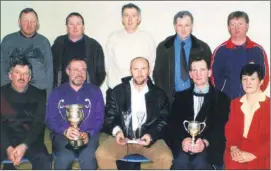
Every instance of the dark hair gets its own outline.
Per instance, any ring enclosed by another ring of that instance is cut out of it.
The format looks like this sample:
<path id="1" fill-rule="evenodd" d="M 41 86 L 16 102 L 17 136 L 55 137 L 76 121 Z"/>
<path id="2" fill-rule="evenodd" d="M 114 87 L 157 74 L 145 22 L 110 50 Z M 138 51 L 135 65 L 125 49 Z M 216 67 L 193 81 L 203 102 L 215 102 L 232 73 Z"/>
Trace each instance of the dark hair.
<path id="1" fill-rule="evenodd" d="M 176 14 L 175 15 L 173 21 L 174 26 L 177 22 L 178 17 L 179 18 L 184 18 L 182 17 L 189 16 L 190 17 L 192 24 L 194 21 L 194 19 L 192 14 L 188 11 L 180 11 Z"/>
<path id="2" fill-rule="evenodd" d="M 141 9 L 136 5 L 132 3 L 128 3 L 128 4 L 123 5 L 121 11 L 121 15 L 123 16 L 124 14 L 124 10 L 127 8 L 135 8 L 140 16 L 141 14 Z"/>
<path id="3" fill-rule="evenodd" d="M 38 21 L 38 15 L 34 9 L 30 8 L 26 8 L 22 10 L 19 15 L 19 18 L 21 18 L 23 13 L 27 13 L 25 14 L 32 12 L 34 13 Z"/>
<path id="4" fill-rule="evenodd" d="M 247 24 L 249 24 L 249 18 L 247 14 L 248 13 L 246 13 L 242 11 L 235 11 L 229 14 L 227 22 L 228 26 L 229 26 L 230 21 L 235 18 L 244 18 Z"/>
<path id="5" fill-rule="evenodd" d="M 68 60 L 67 67 L 69 67 L 70 63 L 74 61 L 84 61 L 86 64 L 87 66 L 87 62 L 85 58 L 81 57 L 74 57 L 72 58 L 71 58 Z"/>
<path id="6" fill-rule="evenodd" d="M 243 66 L 240 73 L 240 80 L 242 80 L 242 76 L 250 76 L 254 74 L 256 72 L 260 81 L 263 80 L 264 76 L 264 72 L 263 67 L 258 64 L 248 64 L 244 66 Z"/>
<path id="7" fill-rule="evenodd" d="M 30 71 L 30 74 L 31 78 L 33 74 L 32 73 L 32 64 L 28 61 L 27 57 L 23 54 L 16 54 L 12 56 L 10 56 L 11 61 L 10 59 L 10 61 L 8 69 L 8 72 L 11 72 L 12 69 L 18 65 L 27 66 L 28 66 L 28 67 Z"/>
<path id="8" fill-rule="evenodd" d="M 189 59 L 189 65 L 188 67 L 190 71 L 191 69 L 192 63 L 196 61 L 199 61 L 204 60 L 206 62 L 207 68 L 209 71 L 210 69 L 210 61 L 208 61 L 204 55 L 205 55 L 203 51 L 197 51 L 199 52 L 194 52 L 196 53 L 192 55 Z"/>
<path id="9" fill-rule="evenodd" d="M 66 18 L 66 25 L 68 25 L 68 21 L 70 17 L 75 16 L 80 17 L 82 21 L 83 26 L 85 23 L 84 24 L 84 19 L 81 14 L 80 14 L 77 12 L 73 12 L 69 14 Z"/>
<path id="10" fill-rule="evenodd" d="M 130 67 L 132 63 L 132 62 L 138 59 L 142 59 L 146 61 L 149 68 L 150 66 L 148 59 L 147 59 L 143 57 L 136 57 L 132 59 L 130 63 Z"/>

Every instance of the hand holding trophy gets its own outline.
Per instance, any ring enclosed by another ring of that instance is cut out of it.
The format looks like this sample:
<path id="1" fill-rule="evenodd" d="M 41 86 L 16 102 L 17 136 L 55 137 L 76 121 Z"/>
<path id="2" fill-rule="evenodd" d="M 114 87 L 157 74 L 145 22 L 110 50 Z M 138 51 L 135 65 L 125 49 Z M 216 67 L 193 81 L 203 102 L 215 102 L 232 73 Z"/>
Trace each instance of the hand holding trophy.
<path id="1" fill-rule="evenodd" d="M 61 103 L 64 103 L 64 99 L 61 99 L 58 104 L 58 108 L 59 112 L 62 117 L 63 118 L 69 122 L 70 126 L 76 129 L 77 129 L 82 122 L 83 120 L 87 119 L 90 113 L 91 103 L 89 99 L 85 99 L 86 103 L 87 102 L 89 103 L 87 105 L 77 104 L 64 105 Z M 83 140 L 81 136 L 78 136 L 74 139 L 73 140 L 69 139 L 69 143 L 66 146 L 66 148 L 71 149 L 78 150 L 83 148 L 86 146 L 83 144 Z M 89 110 L 87 115 L 86 118 L 83 110 L 84 108 L 88 108 Z M 64 108 L 66 109 L 66 113 L 65 118 L 62 114 L 61 109 Z"/>
<path id="2" fill-rule="evenodd" d="M 195 144 L 195 137 L 201 133 L 205 128 L 206 126 L 205 122 L 192 121 L 187 121 L 186 119 L 183 123 L 185 129 L 192 137 L 192 149 Z M 188 129 L 185 124 L 188 123 Z M 201 126 L 201 125 L 203 125 L 202 129 Z M 189 153 L 192 154 L 194 153 Z"/>

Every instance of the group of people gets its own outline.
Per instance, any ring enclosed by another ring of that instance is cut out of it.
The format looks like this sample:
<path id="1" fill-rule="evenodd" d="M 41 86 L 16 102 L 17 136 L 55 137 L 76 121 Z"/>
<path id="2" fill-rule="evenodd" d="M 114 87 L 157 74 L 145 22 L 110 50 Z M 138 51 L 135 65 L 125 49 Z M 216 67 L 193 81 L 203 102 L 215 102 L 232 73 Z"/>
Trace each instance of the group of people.
<path id="1" fill-rule="evenodd" d="M 38 14 L 31 8 L 23 9 L 19 16 L 20 31 L 5 36 L 1 44 L 1 161 L 9 158 L 16 167 L 24 156 L 32 163 L 32 169 L 52 169 L 51 158 L 44 143 L 45 126 L 50 130 L 54 163 L 54 169 L 71 169 L 74 160 L 78 159 L 80 168 L 89 170 L 100 169 L 117 169 L 117 161 L 129 154 L 140 154 L 150 159 L 154 169 L 209 169 L 223 165 L 225 169 L 270 169 L 270 98 L 263 93 L 269 82 L 269 68 L 266 53 L 262 47 L 248 38 L 249 18 L 245 12 L 239 11 L 232 12 L 228 17 L 228 29 L 231 36 L 229 40 L 218 46 L 212 54 L 209 45 L 192 34 L 194 18 L 190 11 L 180 11 L 173 17 L 173 23 L 176 34 L 168 37 L 156 47 L 153 38 L 146 32 L 138 29 L 141 19 L 141 9 L 133 3 L 123 5 L 121 12 L 123 28 L 110 35 L 104 52 L 102 46 L 94 39 L 84 34 L 84 18 L 77 12 L 70 13 L 66 19 L 67 35 L 58 36 L 51 47 L 47 38 L 37 32 L 39 27 Z M 64 115 L 66 111 L 59 104 L 86 106 L 82 110 L 84 117 L 79 127 L 74 127 Z M 78 150 L 67 148 L 66 144 L 79 139 L 83 140 L 84 148 Z M 205 126 L 198 128 L 198 135 L 186 129 L 185 121 L 191 128 L 193 120 Z M 104 81 L 107 76 L 106 104 L 100 87 Z M 105 141 L 98 143 L 101 130 L 109 134 Z"/>

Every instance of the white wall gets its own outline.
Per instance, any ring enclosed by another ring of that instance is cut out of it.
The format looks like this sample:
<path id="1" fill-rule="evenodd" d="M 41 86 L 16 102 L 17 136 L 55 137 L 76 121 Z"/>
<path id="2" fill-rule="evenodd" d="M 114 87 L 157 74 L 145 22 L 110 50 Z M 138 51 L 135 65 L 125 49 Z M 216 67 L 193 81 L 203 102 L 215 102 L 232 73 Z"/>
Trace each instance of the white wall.
<path id="1" fill-rule="evenodd" d="M 227 17 L 230 12 L 237 10 L 241 10 L 248 13 L 250 20 L 250 26 L 248 34 L 251 39 L 263 46 L 267 53 L 270 62 L 270 1 L 221 1 L 223 2 L 215 1 L 197 1 L 173 1 L 169 2 L 163 1 L 89 1 L 14 1 L 10 2 L 6 1 L 1 1 L 1 41 L 6 34 L 19 30 L 17 21 L 19 13 L 23 8 L 30 7 L 35 9 L 38 13 L 41 26 L 39 32 L 47 37 L 52 44 L 54 40 L 58 35 L 66 33 L 65 20 L 66 16 L 72 12 L 77 12 L 81 13 L 85 20 L 85 31 L 87 35 L 96 39 L 104 48 L 108 37 L 111 32 L 122 27 L 121 22 L 121 6 L 127 3 L 132 2 L 138 5 L 142 11 L 142 21 L 140 28 L 149 32 L 154 38 L 157 44 L 163 40 L 169 35 L 174 34 L 173 23 L 173 17 L 179 10 L 188 10 L 194 15 L 194 29 L 193 34 L 204 41 L 207 42 L 213 51 L 218 45 L 229 38 L 227 27 Z M 102 88 L 104 93 L 107 88 L 105 83 Z M 270 97 L 269 87 L 266 93 Z"/>

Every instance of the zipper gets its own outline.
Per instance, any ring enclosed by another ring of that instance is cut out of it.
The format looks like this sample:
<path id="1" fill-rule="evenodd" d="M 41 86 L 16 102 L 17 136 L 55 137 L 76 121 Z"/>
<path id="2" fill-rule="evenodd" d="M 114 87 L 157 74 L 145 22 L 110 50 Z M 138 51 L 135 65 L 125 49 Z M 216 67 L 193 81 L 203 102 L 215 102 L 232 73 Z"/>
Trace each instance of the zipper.
<path id="1" fill-rule="evenodd" d="M 227 80 L 225 78 L 223 86 L 221 89 L 221 91 L 223 91 L 225 87 L 226 83 Z"/>

